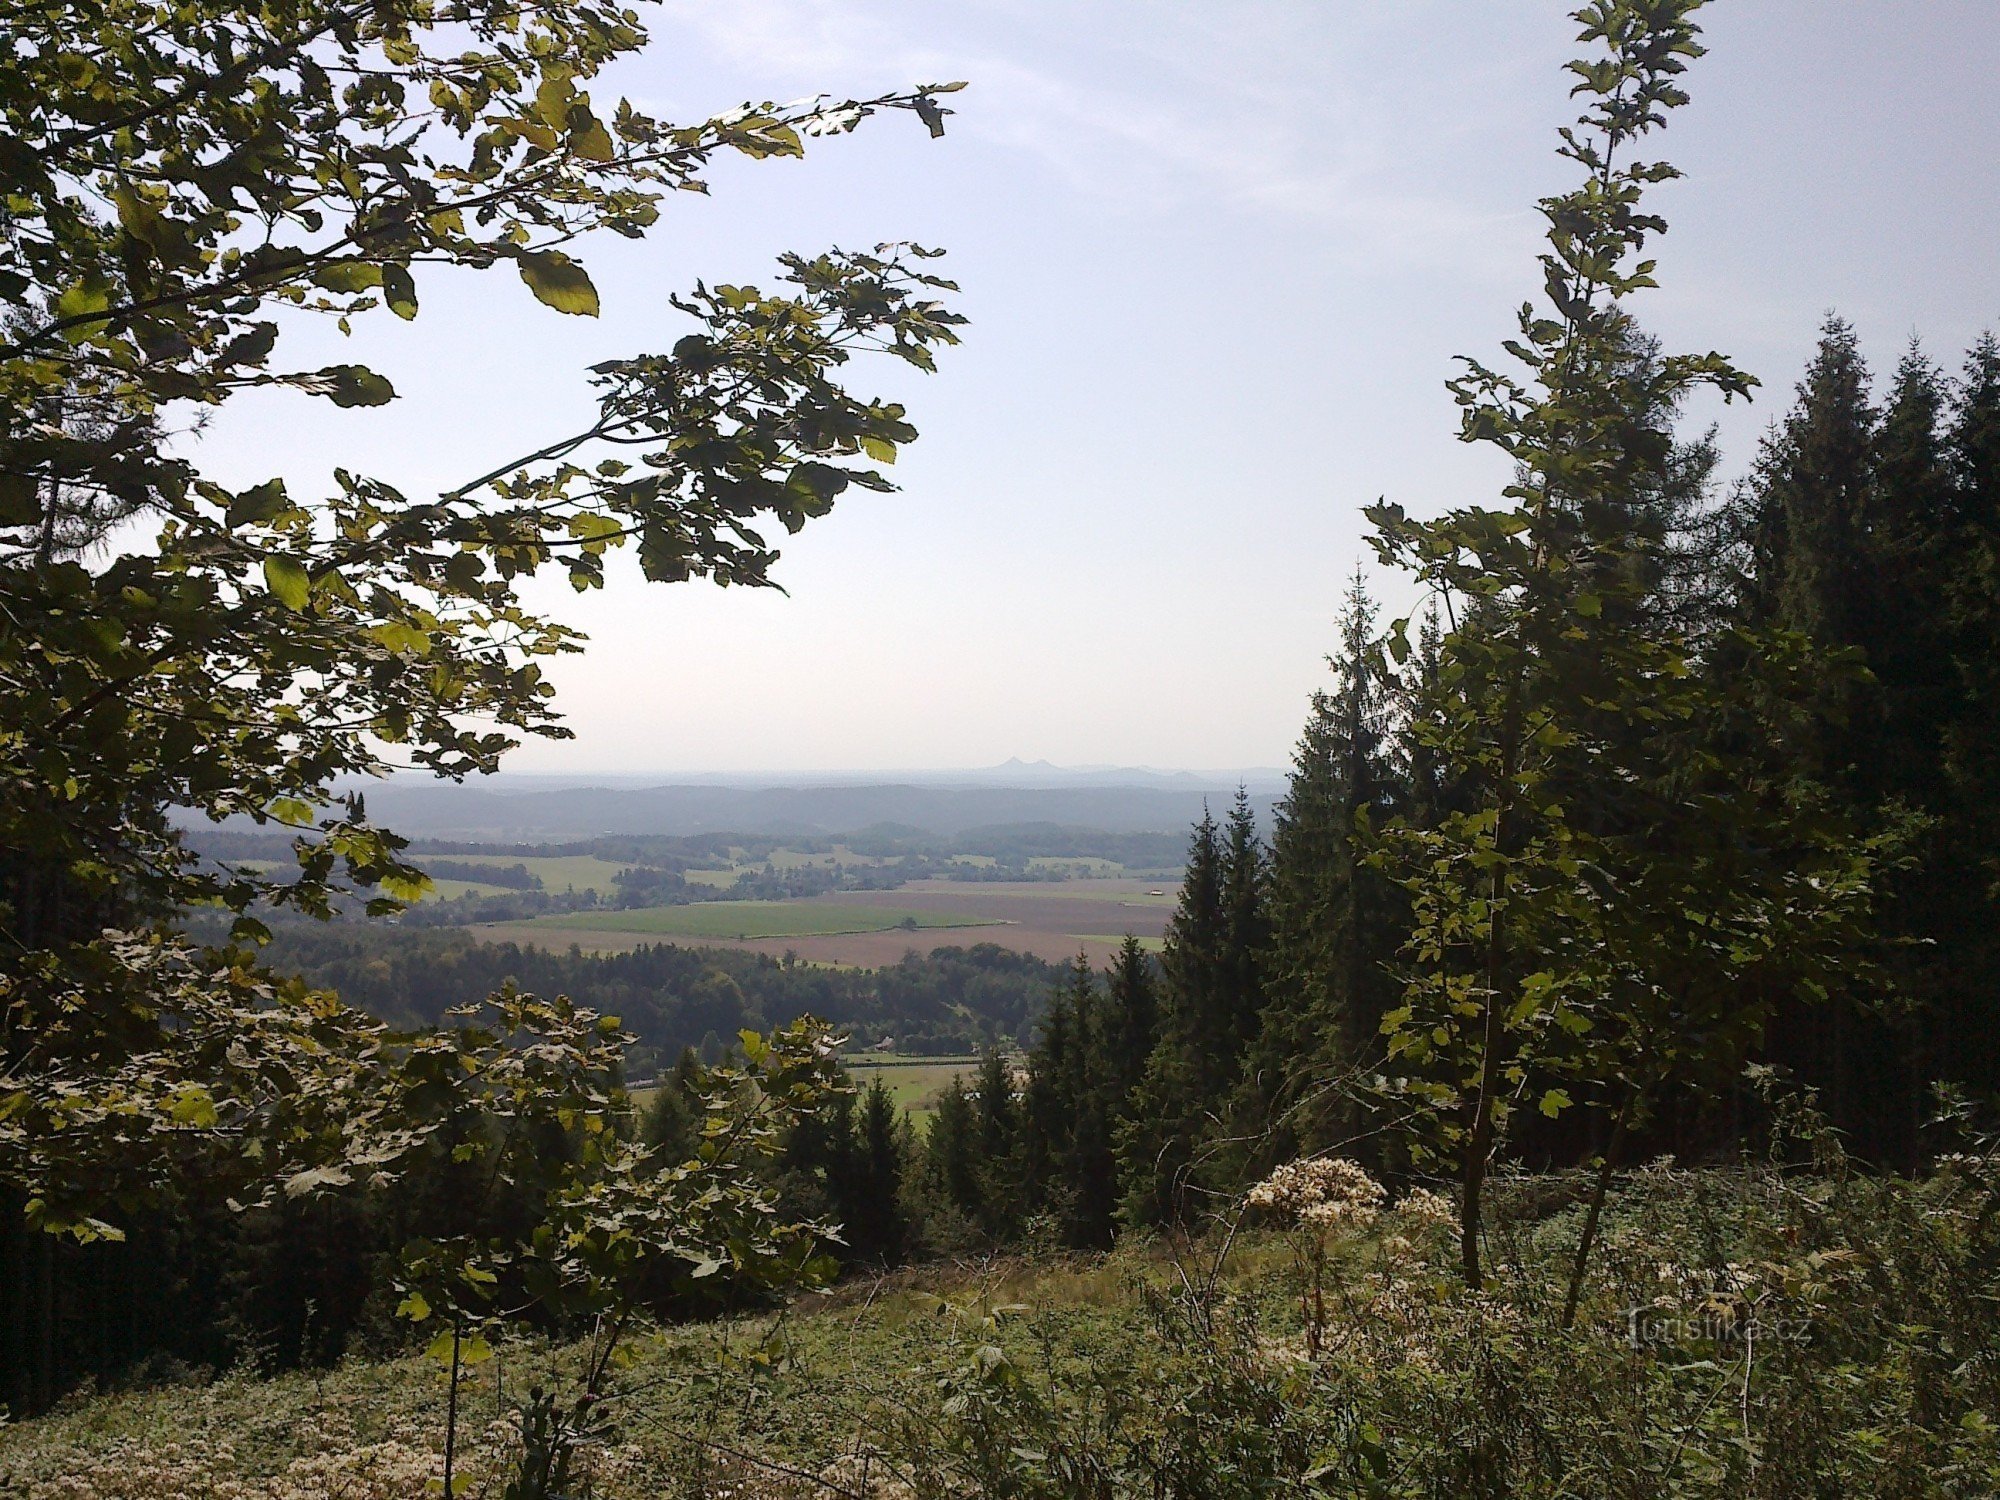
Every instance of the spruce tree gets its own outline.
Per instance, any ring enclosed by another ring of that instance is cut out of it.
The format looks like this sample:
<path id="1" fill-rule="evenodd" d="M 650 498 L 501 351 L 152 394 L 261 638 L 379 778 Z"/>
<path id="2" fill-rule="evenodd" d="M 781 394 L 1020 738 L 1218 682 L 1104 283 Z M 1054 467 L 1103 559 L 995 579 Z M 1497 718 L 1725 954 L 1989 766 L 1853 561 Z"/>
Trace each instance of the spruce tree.
<path id="1" fill-rule="evenodd" d="M 1158 1035 L 1159 1007 L 1152 962 L 1136 938 L 1127 934 L 1109 971 L 1107 996 L 1097 1046 L 1103 1061 L 1104 1075 L 1118 1115 L 1122 1116 L 1128 1109 L 1131 1095 L 1141 1080 Z"/>
<path id="2" fill-rule="evenodd" d="M 1127 1119 L 1117 1133 L 1123 1214 L 1134 1223 L 1159 1224 L 1189 1220 L 1198 1197 L 1225 1188 L 1231 1162 L 1210 1149 L 1236 1090 L 1245 1053 L 1256 1032 L 1263 1001 L 1262 961 L 1268 937 L 1266 860 L 1246 794 L 1240 788 L 1224 832 L 1207 812 L 1194 830 L 1178 908 L 1169 925 L 1163 957 L 1164 993 L 1159 1035 Z"/>
<path id="3" fill-rule="evenodd" d="M 979 1203 L 976 1218 L 983 1233 L 994 1242 L 1009 1240 L 1020 1224 L 1019 1188 L 1015 1173 L 1020 1121 L 1012 1073 L 1006 1060 L 995 1047 L 984 1051 L 974 1086 L 974 1113 Z"/>
<path id="4" fill-rule="evenodd" d="M 902 1258 L 908 1244 L 899 1191 L 904 1168 L 899 1131 L 899 1119 L 892 1095 L 878 1072 L 863 1098 L 854 1126 L 855 1136 L 849 1159 L 848 1194 L 839 1205 L 851 1258 L 866 1264 L 891 1264 Z"/>
<path id="5" fill-rule="evenodd" d="M 2000 709 L 2000 342 L 1987 332 L 1969 352 L 1951 407 L 1945 445 L 1958 565 L 1953 599 L 1957 712 L 1945 735 L 1944 759 L 1953 816 L 1939 839 L 1940 882 L 1957 893 L 1963 917 L 1955 942 L 1936 967 L 1956 982 L 1933 1026 L 1937 1069 L 1986 1097 L 2000 1090 L 2000 925 L 1993 908 L 2000 887 Z"/>
<path id="6" fill-rule="evenodd" d="M 1869 375 L 1851 325 L 1829 316 L 1791 413 L 1764 441 L 1749 486 L 1748 537 L 1753 564 L 1747 591 L 1751 622 L 1794 630 L 1827 647 L 1852 644 L 1865 612 L 1864 546 L 1870 509 L 1870 453 L 1877 419 L 1869 400 Z"/>
<path id="7" fill-rule="evenodd" d="M 1215 1035 L 1227 1048 L 1216 1060 L 1221 1076 L 1215 1081 L 1211 1097 L 1220 1100 L 1234 1084 L 1237 1064 L 1256 1035 L 1264 998 L 1263 967 L 1269 942 L 1268 893 L 1268 858 L 1260 839 L 1245 787 L 1239 786 L 1227 823 L 1225 858 L 1225 940 Z"/>
<path id="8" fill-rule="evenodd" d="M 1395 889 L 1363 859 L 1357 844 L 1357 818 L 1380 822 L 1405 802 L 1388 752 L 1388 688 L 1375 644 L 1377 613 L 1357 570 L 1343 609 L 1334 689 L 1315 693 L 1287 793 L 1277 808 L 1269 870 L 1269 940 L 1265 956 L 1265 1003 L 1239 1088 L 1233 1135 L 1244 1143 L 1245 1166 L 1257 1170 L 1299 1153 L 1348 1141 L 1358 1129 L 1356 1096 L 1360 1073 L 1379 1056 L 1379 1020 L 1393 1002 L 1396 987 L 1384 968 L 1400 942 Z"/>
<path id="9" fill-rule="evenodd" d="M 1131 1224 L 1156 1227 L 1182 1218 L 1197 1139 L 1206 1132 L 1202 1104 L 1215 1090 L 1216 1024 L 1227 961 L 1227 872 L 1219 828 L 1207 809 L 1192 833 L 1177 908 L 1168 926 L 1162 960 L 1164 983 L 1158 1035 L 1133 1098 L 1131 1113 L 1117 1133 L 1121 1214 Z"/>
<path id="10" fill-rule="evenodd" d="M 958 1248 L 961 1242 L 971 1240 L 989 1217 L 982 1157 L 974 1102 L 960 1079 L 954 1077 L 943 1090 L 926 1128 L 923 1145 L 924 1163 L 921 1188 L 931 1239 L 947 1248 Z"/>

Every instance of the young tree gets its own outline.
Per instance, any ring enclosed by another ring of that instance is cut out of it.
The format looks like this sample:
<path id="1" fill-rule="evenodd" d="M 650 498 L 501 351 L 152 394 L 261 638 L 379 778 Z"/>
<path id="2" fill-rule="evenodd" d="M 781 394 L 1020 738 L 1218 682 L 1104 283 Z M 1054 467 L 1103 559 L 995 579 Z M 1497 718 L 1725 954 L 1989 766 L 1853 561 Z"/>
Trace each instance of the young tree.
<path id="1" fill-rule="evenodd" d="M 1454 1164 L 1460 1181 L 1461 1264 L 1468 1283 L 1482 1280 L 1481 1224 L 1486 1177 L 1519 1103 L 1556 1116 L 1577 1100 L 1630 1114 L 1684 1067 L 1724 1055 L 1718 1040 L 1752 1030 L 1764 980 L 1836 945 L 1871 862 L 1797 785 L 1789 767 L 1727 764 L 1709 737 L 1717 723 L 1793 693 L 1816 672 L 1793 641 L 1769 637 L 1750 653 L 1757 670 L 1727 679 L 1702 672 L 1701 640 L 1655 603 L 1660 535 L 1649 511 L 1671 475 L 1673 414 L 1700 387 L 1742 396 L 1752 383 L 1719 355 L 1655 355 L 1638 334 L 1625 303 L 1655 281 L 1644 247 L 1665 223 L 1640 207 L 1646 187 L 1677 175 L 1671 165 L 1637 159 L 1635 144 L 1686 99 L 1678 79 L 1699 48 L 1692 0 L 1600 0 L 1576 12 L 1582 39 L 1602 52 L 1569 65 L 1586 110 L 1559 149 L 1585 176 L 1578 188 L 1544 201 L 1543 307 L 1525 304 L 1507 351 L 1524 373 L 1510 376 L 1473 360 L 1453 383 L 1465 440 L 1498 445 L 1516 468 L 1502 508 L 1465 508 L 1419 523 L 1391 504 L 1370 508 L 1380 557 L 1415 573 L 1451 612 L 1415 731 L 1462 782 L 1463 803 L 1428 827 L 1403 819 L 1388 826 L 1374 855 L 1408 890 L 1412 914 L 1402 1001 L 1384 1019 L 1392 1061 L 1430 1126 L 1418 1147 Z M 1691 977 L 1659 961 L 1662 949 L 1705 966 Z M 1406 621 L 1388 639 L 1393 654 L 1408 656 Z M 1759 735 L 1752 742 L 1781 757 L 1783 745 Z M 1587 1258 L 1594 1216 L 1577 1253 Z"/>

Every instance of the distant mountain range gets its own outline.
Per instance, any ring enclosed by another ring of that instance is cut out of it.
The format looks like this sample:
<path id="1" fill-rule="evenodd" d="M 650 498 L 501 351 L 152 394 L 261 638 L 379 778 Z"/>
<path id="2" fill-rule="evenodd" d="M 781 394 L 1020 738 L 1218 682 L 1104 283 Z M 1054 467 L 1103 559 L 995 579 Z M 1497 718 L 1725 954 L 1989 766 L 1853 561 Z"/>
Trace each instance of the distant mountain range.
<path id="1" fill-rule="evenodd" d="M 1045 760 L 1027 761 L 1015 758 L 993 767 L 962 769 L 911 769 L 843 771 L 803 770 L 756 772 L 505 772 L 480 780 L 479 785 L 502 794 L 580 787 L 627 788 L 702 786 L 741 788 L 863 786 L 1032 787 L 1112 786 L 1119 787 L 1156 787 L 1233 795 L 1238 784 L 1251 793 L 1282 791 L 1290 774 L 1283 769 L 1264 767 L 1205 771 L 1111 766 L 1058 766 Z"/>
<path id="2" fill-rule="evenodd" d="M 506 773 L 463 784 L 400 776 L 362 785 L 371 818 L 408 836 L 500 842 L 544 842 L 618 834 L 684 835 L 715 832 L 828 836 L 890 824 L 947 837 L 972 829 L 1041 823 L 1121 834 L 1186 830 L 1208 806 L 1220 816 L 1242 784 L 1266 827 L 1272 803 L 1285 785 L 1281 771 L 1197 772 L 1105 767 L 1071 768 L 1015 760 L 994 768 L 969 771 L 643 776 L 576 776 Z"/>

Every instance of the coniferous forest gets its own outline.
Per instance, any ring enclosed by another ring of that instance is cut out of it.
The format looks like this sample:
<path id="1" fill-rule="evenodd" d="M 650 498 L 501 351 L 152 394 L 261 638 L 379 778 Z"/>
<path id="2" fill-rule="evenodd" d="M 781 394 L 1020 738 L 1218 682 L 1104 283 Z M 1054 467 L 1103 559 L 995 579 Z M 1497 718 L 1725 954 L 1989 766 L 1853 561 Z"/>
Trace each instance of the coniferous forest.
<path id="1" fill-rule="evenodd" d="M 958 83 L 669 123 L 585 87 L 646 37 L 626 11 L 590 4 L 81 10 L 67 0 L 8 23 L 0 468 L 0 1492 L 30 1495 L 955 1496 L 2000 1494 L 2000 347 L 1870 349 L 1833 313 L 1787 399 L 1719 353 L 1673 353 L 1645 319 L 1661 278 L 1666 128 L 1700 73 L 1699 0 L 1595 0 L 1578 11 L 1562 191 L 1539 202 L 1543 248 L 1501 359 L 1465 358 L 1449 383 L 1463 442 L 1497 452 L 1511 478 L 1490 500 L 1430 514 L 1374 503 L 1273 818 L 1240 793 L 1193 827 L 1165 942 L 1059 966 L 985 942 L 853 971 L 662 942 L 604 954 L 504 946 L 400 916 L 439 878 L 534 889 L 533 873 L 420 855 L 335 784 L 403 759 L 445 776 L 489 772 L 522 736 L 558 734 L 542 662 L 580 645 L 524 588 L 540 572 L 592 590 L 627 546 L 649 581 L 770 585 L 776 548 L 916 439 L 903 406 L 849 394 L 854 359 L 931 371 L 964 322 L 927 248 L 787 257 L 772 290 L 703 283 L 676 303 L 695 328 L 665 353 L 597 364 L 599 406 L 583 427 L 437 497 L 344 471 L 326 499 L 207 474 L 187 424 L 254 385 L 358 407 L 395 393 L 359 363 L 298 372 L 277 353 L 290 316 L 417 318 L 420 274 L 501 268 L 553 314 L 597 312 L 578 238 L 602 228 L 636 239 L 721 156 L 791 157 L 888 116 L 941 136 Z M 913 1054 L 977 1054 L 919 1117 L 844 1047 L 892 1030 Z M 1701 412 L 1755 396 L 1774 408 L 1755 454 L 1729 455 Z M 236 820 L 198 854 L 193 819 Z"/>

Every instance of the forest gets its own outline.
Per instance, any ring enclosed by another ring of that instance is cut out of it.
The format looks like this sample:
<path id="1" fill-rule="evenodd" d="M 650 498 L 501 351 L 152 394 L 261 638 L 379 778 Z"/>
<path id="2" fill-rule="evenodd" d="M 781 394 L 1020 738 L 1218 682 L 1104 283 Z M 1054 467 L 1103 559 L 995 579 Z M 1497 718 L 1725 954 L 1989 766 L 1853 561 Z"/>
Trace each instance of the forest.
<path id="1" fill-rule="evenodd" d="M 2000 341 L 1870 353 L 1835 315 L 1740 481 L 1699 414 L 1759 387 L 1722 353 L 1671 353 L 1639 315 L 1660 277 L 1657 136 L 1688 98 L 1700 0 L 1595 0 L 1576 11 L 1563 189 L 1537 204 L 1545 241 L 1500 363 L 1464 358 L 1449 385 L 1464 442 L 1495 451 L 1512 477 L 1491 502 L 1422 514 L 1379 500 L 1270 826 L 1243 795 L 1192 828 L 1162 952 L 1129 937 L 1106 968 L 954 942 L 869 971 L 659 942 L 603 955 L 482 942 L 431 883 L 480 874 L 479 918 L 536 910 L 540 845 L 483 851 L 400 838 L 346 784 L 401 764 L 455 777 L 491 771 L 523 736 L 561 737 L 545 665 L 582 642 L 531 606 L 537 574 L 599 589 L 618 548 L 654 583 L 774 584 L 775 545 L 884 473 L 916 434 L 902 405 L 849 394 L 856 359 L 932 372 L 965 323 L 929 248 L 786 257 L 773 290 L 704 282 L 675 301 L 691 328 L 667 353 L 602 362 L 586 422 L 435 496 L 344 470 L 325 496 L 225 483 L 180 436 L 252 386 L 362 408 L 396 394 L 363 364 L 295 370 L 278 353 L 293 316 L 419 318 L 419 275 L 502 270 L 553 315 L 598 313 L 578 242 L 597 230 L 643 239 L 664 193 L 703 190 L 716 160 L 796 157 L 885 116 L 943 136 L 959 84 L 738 110 L 685 126 L 590 99 L 590 79 L 647 40 L 631 13 L 585 2 L 98 11 L 55 0 L 4 64 L 0 551 L 0 1490 L 34 1495 L 860 1496 L 1993 1495 L 2000 1480 Z M 1158 858 L 1157 836 L 996 827 L 949 847 L 897 828 L 844 846 L 909 868 L 743 872 L 737 895 L 915 875 L 979 849 L 1032 879 L 1031 847 Z M 920 1119 L 843 1060 L 887 1029 L 907 1052 L 980 1052 Z M 574 848 L 623 860 L 617 900 L 679 903 L 714 841 L 634 836 Z"/>

